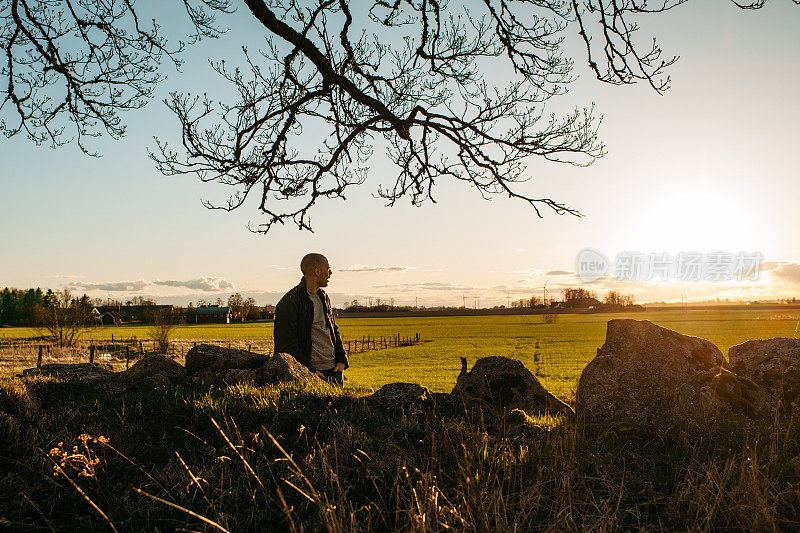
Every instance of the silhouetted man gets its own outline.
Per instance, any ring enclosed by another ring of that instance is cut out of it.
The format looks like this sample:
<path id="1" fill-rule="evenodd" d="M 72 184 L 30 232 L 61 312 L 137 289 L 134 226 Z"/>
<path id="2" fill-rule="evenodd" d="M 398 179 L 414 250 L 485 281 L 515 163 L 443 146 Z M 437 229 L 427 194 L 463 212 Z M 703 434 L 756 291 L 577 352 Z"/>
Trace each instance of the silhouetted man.
<path id="1" fill-rule="evenodd" d="M 274 326 L 275 353 L 289 353 L 322 379 L 343 385 L 343 371 L 350 366 L 332 312 L 329 298 L 322 288 L 327 286 L 332 272 L 325 256 L 317 253 L 311 253 L 303 257 L 300 266 L 303 276 L 299 284 L 284 295 L 276 306 Z"/>

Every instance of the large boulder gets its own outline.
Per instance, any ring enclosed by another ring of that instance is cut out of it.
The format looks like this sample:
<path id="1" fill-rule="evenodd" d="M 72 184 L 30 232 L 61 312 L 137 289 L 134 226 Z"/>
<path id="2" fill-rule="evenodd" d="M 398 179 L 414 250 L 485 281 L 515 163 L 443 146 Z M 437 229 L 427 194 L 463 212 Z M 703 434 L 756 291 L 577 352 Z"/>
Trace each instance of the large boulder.
<path id="1" fill-rule="evenodd" d="M 471 398 L 483 400 L 499 410 L 505 409 L 509 411 L 520 409 L 529 414 L 545 414 L 543 413 L 573 415 L 573 411 L 569 406 L 547 391 L 521 361 L 499 356 L 480 358 L 468 373 L 461 375 L 451 393 L 453 397 L 467 401 Z"/>
<path id="2" fill-rule="evenodd" d="M 189 350 L 186 356 L 186 374 L 190 376 L 202 372 L 210 372 L 217 373 L 232 369 L 253 369 L 264 365 L 270 357 L 262 354 L 257 354 L 243 350 L 227 348 L 206 344 L 201 344 Z"/>
<path id="3" fill-rule="evenodd" d="M 36 367 L 23 370 L 21 377 L 25 378 L 42 377 L 52 377 L 66 380 L 75 379 L 86 379 L 102 377 L 107 377 L 113 374 L 113 370 L 111 364 L 85 363 L 76 363 L 72 364 L 62 363 L 52 363 L 50 364 L 44 364 L 40 367 Z"/>
<path id="4" fill-rule="evenodd" d="M 425 387 L 415 383 L 409 383 L 399 382 L 384 385 L 374 393 L 364 398 L 367 404 L 375 407 L 387 409 L 404 409 L 414 407 L 420 407 L 424 405 L 430 404 L 432 399 L 430 391 Z"/>
<path id="5" fill-rule="evenodd" d="M 285 353 L 276 354 L 271 357 L 238 350 L 216 347 L 212 350 L 197 351 L 192 366 L 194 370 L 190 372 L 189 359 L 187 354 L 187 374 L 191 375 L 191 379 L 199 382 L 225 384 L 230 385 L 238 383 L 248 382 L 256 386 L 285 382 L 307 382 L 320 379 L 289 354 Z M 211 358 L 212 354 L 219 357 Z M 203 365 L 198 364 L 202 361 Z"/>
<path id="6" fill-rule="evenodd" d="M 123 391 L 160 388 L 184 384 L 186 380 L 185 368 L 175 361 L 163 355 L 154 355 L 142 358 L 127 370 L 112 375 L 109 382 L 113 388 Z"/>
<path id="7" fill-rule="evenodd" d="M 715 420 L 768 419 L 773 415 L 776 404 L 774 397 L 756 383 L 745 377 L 740 376 L 722 367 L 717 367 L 708 370 L 697 372 L 677 390 L 673 403 L 672 420 L 687 424 L 693 424 L 705 427 Z"/>
<path id="8" fill-rule="evenodd" d="M 254 375 L 254 384 L 260 386 L 266 384 L 295 381 L 296 382 L 308 382 L 320 379 L 314 374 L 304 365 L 299 362 L 291 355 L 287 353 L 278 353 L 269 358 L 263 365 L 252 371 Z"/>
<path id="9" fill-rule="evenodd" d="M 781 402 L 781 407 L 783 411 L 794 416 L 800 416 L 800 339 L 792 338 L 774 338 L 766 340 L 753 340 L 731 347 L 728 353 L 729 364 L 732 371 L 753 381 L 768 391 Z"/>
<path id="10" fill-rule="evenodd" d="M 576 394 L 576 411 L 578 416 L 591 421 L 630 423 L 668 423 L 674 416 L 674 401 L 679 389 L 698 373 L 721 367 L 724 361 L 723 355 L 715 345 L 706 340 L 681 334 L 645 320 L 617 319 L 608 322 L 605 344 L 597 351 L 597 355 L 585 368 L 580 377 Z"/>

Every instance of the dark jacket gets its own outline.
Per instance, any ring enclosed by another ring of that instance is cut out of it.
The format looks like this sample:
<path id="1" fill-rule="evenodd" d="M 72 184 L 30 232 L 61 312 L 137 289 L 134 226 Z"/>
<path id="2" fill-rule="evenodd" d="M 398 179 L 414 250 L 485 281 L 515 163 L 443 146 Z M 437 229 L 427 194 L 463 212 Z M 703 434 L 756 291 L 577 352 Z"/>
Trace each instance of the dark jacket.
<path id="1" fill-rule="evenodd" d="M 275 307 L 274 334 L 275 353 L 289 353 L 313 372 L 315 371 L 311 363 L 312 342 L 311 333 L 314 311 L 312 302 L 308 295 L 304 278 L 302 278 L 299 284 L 284 295 Z M 345 368 L 349 367 L 349 361 L 343 346 L 339 332 L 332 313 L 330 301 L 327 295 L 322 289 L 318 289 L 317 293 L 323 305 L 327 324 L 331 332 L 331 339 L 333 343 L 335 363 L 345 363 Z"/>

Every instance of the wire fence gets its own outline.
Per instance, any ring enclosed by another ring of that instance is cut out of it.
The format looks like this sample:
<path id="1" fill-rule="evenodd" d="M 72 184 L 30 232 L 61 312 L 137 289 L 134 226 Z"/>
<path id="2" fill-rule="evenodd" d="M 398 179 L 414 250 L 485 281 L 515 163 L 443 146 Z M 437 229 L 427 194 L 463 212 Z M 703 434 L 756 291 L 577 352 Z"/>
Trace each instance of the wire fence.
<path id="1" fill-rule="evenodd" d="M 76 363 L 80 362 L 124 364 L 125 369 L 129 368 L 132 362 L 149 355 L 159 354 L 183 361 L 189 350 L 199 344 L 208 344 L 256 353 L 271 355 L 274 348 L 273 342 L 268 340 L 180 339 L 171 341 L 166 351 L 159 350 L 158 342 L 140 339 L 135 336 L 123 338 L 113 336 L 109 339 L 96 339 L 79 341 L 70 346 L 61 346 L 56 342 L 43 338 L 21 339 L 4 339 L 0 341 L 0 369 L 12 370 L 52 363 Z M 367 335 L 359 339 L 342 340 L 348 354 L 353 354 L 379 350 L 412 346 L 423 342 L 419 333 L 411 335 L 400 335 L 374 337 Z"/>

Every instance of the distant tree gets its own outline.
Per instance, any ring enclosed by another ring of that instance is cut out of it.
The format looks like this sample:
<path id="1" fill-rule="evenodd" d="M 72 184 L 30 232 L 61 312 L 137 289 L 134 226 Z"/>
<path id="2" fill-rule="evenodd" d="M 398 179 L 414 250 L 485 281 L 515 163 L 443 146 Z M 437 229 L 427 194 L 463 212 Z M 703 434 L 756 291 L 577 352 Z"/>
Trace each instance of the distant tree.
<path id="1" fill-rule="evenodd" d="M 142 296 L 134 296 L 130 301 L 130 305 L 142 306 L 146 306 L 157 305 L 156 300 Z"/>
<path id="2" fill-rule="evenodd" d="M 259 313 L 257 305 L 255 299 L 249 296 L 243 303 L 243 312 L 244 320 L 257 320 L 259 317 Z"/>
<path id="3" fill-rule="evenodd" d="M 150 325 L 148 329 L 148 335 L 155 343 L 159 352 L 163 354 L 167 354 L 170 347 L 171 341 L 178 326 L 178 315 L 170 305 L 152 310 L 147 318 Z"/>
<path id="4" fill-rule="evenodd" d="M 243 321 L 246 315 L 244 307 L 244 299 L 240 293 L 236 293 L 231 295 L 228 299 L 227 304 L 235 321 Z"/>
<path id="5" fill-rule="evenodd" d="M 614 290 L 610 290 L 604 299 L 604 305 L 608 307 L 629 307 L 633 305 L 634 299 L 632 295 L 623 295 L 620 291 Z"/>
<path id="6" fill-rule="evenodd" d="M 564 302 L 564 307 L 575 308 L 583 308 L 598 305 L 601 303 L 597 298 L 596 292 L 581 288 L 568 288 L 563 290 Z"/>
<path id="7" fill-rule="evenodd" d="M 158 141 L 152 155 L 163 174 L 191 174 L 232 188 L 227 203 L 207 207 L 235 210 L 256 194 L 256 207 L 266 219 L 256 232 L 290 220 L 301 228 L 310 229 L 309 211 L 324 198 L 344 198 L 348 188 L 364 182 L 373 154 L 385 151 L 395 168 L 394 181 L 378 186 L 378 194 L 390 205 L 405 197 L 417 204 L 432 198 L 435 182 L 444 179 L 462 181 L 483 195 L 500 194 L 521 199 L 539 214 L 542 208 L 580 216 L 579 212 L 561 202 L 516 190 L 531 158 L 586 165 L 605 153 L 595 134 L 598 123 L 591 106 L 557 115 L 545 107 L 553 97 L 565 94 L 575 63 L 587 64 L 600 81 L 612 84 L 647 83 L 659 94 L 669 86 L 666 70 L 676 59 L 664 56 L 654 40 L 637 38 L 638 17 L 673 9 L 687 0 L 663 0 L 654 6 L 644 1 L 600 0 L 486 0 L 482 2 L 310 0 L 182 0 L 184 20 L 154 2 L 41 0 L 0 0 L 0 131 L 9 137 L 20 134 L 37 143 L 62 144 L 74 139 L 82 150 L 93 153 L 86 140 L 105 133 L 116 139 L 126 132 L 120 114 L 144 107 L 164 77 L 158 70 L 162 60 L 180 64 L 180 51 L 203 38 L 241 39 L 246 32 L 225 32 L 219 20 L 243 3 L 261 29 L 254 43 L 240 42 L 244 53 L 239 65 L 212 60 L 210 64 L 238 97 L 221 103 L 212 97 L 173 93 L 165 100 L 179 123 L 181 144 L 177 149 Z M 188 27 L 188 36 L 171 45 L 162 32 Z M 563 43 L 567 31 L 579 36 L 584 47 L 567 48 Z M 733 2 L 741 8 L 759 8 L 765 1 Z M 300 134 L 314 129 L 319 141 Z"/>
<path id="8" fill-rule="evenodd" d="M 35 325 L 36 317 L 36 309 L 44 303 L 44 294 L 40 288 L 26 290 L 6 287 L 0 293 L 0 324 L 24 326 L 31 326 Z"/>
<path id="9" fill-rule="evenodd" d="M 542 301 L 538 296 L 534 295 L 528 299 L 527 304 L 528 307 L 532 308 L 536 307 L 540 305 Z"/>
<path id="10" fill-rule="evenodd" d="M 36 322 L 41 331 L 45 332 L 56 342 L 61 346 L 73 346 L 79 338 L 91 324 L 92 316 L 91 312 L 93 307 L 88 296 L 84 294 L 81 298 L 74 298 L 68 289 L 57 292 L 48 291 L 43 300 L 43 304 L 36 309 Z"/>

